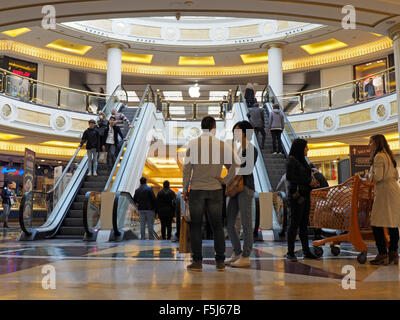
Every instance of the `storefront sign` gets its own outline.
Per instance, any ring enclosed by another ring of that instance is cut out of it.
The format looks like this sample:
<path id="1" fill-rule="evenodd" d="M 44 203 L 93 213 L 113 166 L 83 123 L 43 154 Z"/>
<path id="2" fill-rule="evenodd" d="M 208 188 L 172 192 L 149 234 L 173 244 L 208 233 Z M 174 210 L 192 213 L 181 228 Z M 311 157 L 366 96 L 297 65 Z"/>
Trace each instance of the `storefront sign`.
<path id="1" fill-rule="evenodd" d="M 370 158 L 370 149 L 368 145 L 350 145 L 349 150 L 350 148 L 350 160 L 351 176 L 358 175 L 363 175 L 369 171 L 370 166 L 369 162 Z"/>

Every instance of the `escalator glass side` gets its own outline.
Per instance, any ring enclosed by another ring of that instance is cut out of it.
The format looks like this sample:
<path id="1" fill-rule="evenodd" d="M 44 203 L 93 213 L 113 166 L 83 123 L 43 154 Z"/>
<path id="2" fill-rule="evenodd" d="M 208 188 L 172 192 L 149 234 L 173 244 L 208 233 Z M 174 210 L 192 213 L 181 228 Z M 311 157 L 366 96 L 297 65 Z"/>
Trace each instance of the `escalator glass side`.
<path id="1" fill-rule="evenodd" d="M 88 191 L 85 196 L 83 208 L 83 217 L 84 227 L 87 233 L 91 235 L 95 232 L 100 228 L 100 224 L 101 202 L 101 192 L 93 191 Z"/>
<path id="2" fill-rule="evenodd" d="M 119 235 L 120 231 L 126 229 L 131 229 L 135 232 L 139 233 L 139 214 L 137 210 L 132 197 L 129 193 L 125 192 L 117 192 L 114 202 L 113 217 L 113 227 L 115 235 Z"/>

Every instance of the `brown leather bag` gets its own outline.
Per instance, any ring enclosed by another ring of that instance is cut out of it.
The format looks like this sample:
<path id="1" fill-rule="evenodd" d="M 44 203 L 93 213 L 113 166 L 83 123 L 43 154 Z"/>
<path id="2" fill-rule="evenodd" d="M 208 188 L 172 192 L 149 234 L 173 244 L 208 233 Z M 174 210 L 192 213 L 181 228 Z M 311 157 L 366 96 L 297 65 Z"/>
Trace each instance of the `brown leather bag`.
<path id="1" fill-rule="evenodd" d="M 244 182 L 243 177 L 242 175 L 238 175 L 234 177 L 234 179 L 226 186 L 226 190 L 225 192 L 226 196 L 233 197 L 244 190 Z"/>

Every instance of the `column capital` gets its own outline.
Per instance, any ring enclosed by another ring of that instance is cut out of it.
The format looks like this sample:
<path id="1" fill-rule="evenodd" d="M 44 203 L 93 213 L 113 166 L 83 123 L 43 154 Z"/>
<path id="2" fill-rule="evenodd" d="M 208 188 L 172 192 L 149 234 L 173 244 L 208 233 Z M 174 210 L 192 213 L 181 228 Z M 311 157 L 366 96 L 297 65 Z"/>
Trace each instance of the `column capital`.
<path id="1" fill-rule="evenodd" d="M 284 41 L 276 41 L 272 42 L 267 42 L 263 43 L 260 47 L 262 48 L 266 48 L 267 50 L 271 48 L 280 48 L 282 49 L 288 43 Z"/>
<path id="2" fill-rule="evenodd" d="M 105 44 L 107 49 L 114 48 L 119 48 L 117 49 L 123 50 L 124 48 L 128 48 L 129 46 L 123 43 L 115 42 L 106 42 Z"/>
<path id="3" fill-rule="evenodd" d="M 400 24 L 397 24 L 395 25 L 388 30 L 388 35 L 390 39 L 395 40 L 399 38 L 400 36 Z"/>

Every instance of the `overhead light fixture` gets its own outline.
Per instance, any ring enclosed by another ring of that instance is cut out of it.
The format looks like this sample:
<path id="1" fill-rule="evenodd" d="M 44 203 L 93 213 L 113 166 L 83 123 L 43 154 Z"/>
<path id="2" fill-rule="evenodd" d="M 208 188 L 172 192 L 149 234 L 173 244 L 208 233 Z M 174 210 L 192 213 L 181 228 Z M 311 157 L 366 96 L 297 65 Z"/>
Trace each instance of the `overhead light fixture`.
<path id="1" fill-rule="evenodd" d="M 183 99 L 182 92 L 180 91 L 163 91 L 163 94 L 166 100 L 171 100 L 182 101 Z"/>
<path id="2" fill-rule="evenodd" d="M 40 143 L 41 145 L 54 146 L 70 147 L 77 148 L 79 145 L 79 143 L 68 142 L 62 141 L 58 141 L 52 140 L 54 141 L 48 141 Z"/>
<path id="3" fill-rule="evenodd" d="M 4 133 L 0 133 L 0 140 L 11 140 L 24 138 L 24 136 L 17 135 L 13 134 Z"/>
<path id="4" fill-rule="evenodd" d="M 219 101 L 224 99 L 224 97 L 227 97 L 229 93 L 228 91 L 210 91 L 209 94 L 209 100 L 212 101 Z"/>
<path id="5" fill-rule="evenodd" d="M 131 102 L 140 102 L 140 100 L 135 91 L 126 91 L 128 96 L 128 101 Z"/>
<path id="6" fill-rule="evenodd" d="M 197 66 L 201 65 L 206 66 L 215 65 L 214 57 L 213 56 L 199 57 L 194 57 L 180 56 L 179 59 L 179 65 L 188 65 Z"/>
<path id="7" fill-rule="evenodd" d="M 121 56 L 122 61 L 126 62 L 137 63 L 147 64 L 151 64 L 153 57 L 153 55 L 151 54 L 139 54 L 128 52 L 122 52 L 122 58 Z"/>
<path id="8" fill-rule="evenodd" d="M 268 60 L 268 53 L 264 52 L 260 52 L 262 53 L 248 54 L 241 54 L 240 56 L 242 60 L 243 63 L 246 64 L 267 62 Z"/>
<path id="9" fill-rule="evenodd" d="M 169 109 L 170 114 L 173 115 L 183 115 L 187 114 L 185 112 L 185 107 L 183 106 L 171 106 Z"/>
<path id="10" fill-rule="evenodd" d="M 16 37 L 20 35 L 24 34 L 31 31 L 31 29 L 24 27 L 22 28 L 14 29 L 6 31 L 3 31 L 2 33 L 8 36 L 12 37 Z"/>
<path id="11" fill-rule="evenodd" d="M 200 88 L 197 83 L 195 85 L 190 87 L 188 91 L 189 92 L 189 96 L 192 98 L 199 98 L 200 96 Z"/>
<path id="12" fill-rule="evenodd" d="M 60 50 L 68 52 L 77 54 L 82 55 L 86 54 L 92 47 L 93 46 L 84 45 L 77 43 L 72 42 L 61 39 L 52 42 L 46 45 L 46 47 L 58 50 Z"/>
<path id="13" fill-rule="evenodd" d="M 319 42 L 314 43 L 305 45 L 303 45 L 300 47 L 311 55 L 323 52 L 330 51 L 349 46 L 345 43 L 340 41 L 333 38 Z"/>

